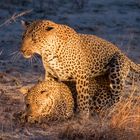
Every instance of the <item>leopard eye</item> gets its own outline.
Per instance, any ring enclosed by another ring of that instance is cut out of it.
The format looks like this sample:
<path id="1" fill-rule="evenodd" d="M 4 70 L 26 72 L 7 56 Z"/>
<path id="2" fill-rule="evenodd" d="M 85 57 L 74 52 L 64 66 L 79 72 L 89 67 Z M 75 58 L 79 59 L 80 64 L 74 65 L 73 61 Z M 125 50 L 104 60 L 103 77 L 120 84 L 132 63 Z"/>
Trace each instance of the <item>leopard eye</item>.
<path id="1" fill-rule="evenodd" d="M 28 104 L 26 104 L 26 106 L 28 109 L 30 105 Z"/>
<path id="2" fill-rule="evenodd" d="M 53 27 L 48 27 L 44 30 L 49 31 L 53 29 Z"/>
<path id="3" fill-rule="evenodd" d="M 42 90 L 41 93 L 42 94 L 48 91 L 46 90 Z"/>

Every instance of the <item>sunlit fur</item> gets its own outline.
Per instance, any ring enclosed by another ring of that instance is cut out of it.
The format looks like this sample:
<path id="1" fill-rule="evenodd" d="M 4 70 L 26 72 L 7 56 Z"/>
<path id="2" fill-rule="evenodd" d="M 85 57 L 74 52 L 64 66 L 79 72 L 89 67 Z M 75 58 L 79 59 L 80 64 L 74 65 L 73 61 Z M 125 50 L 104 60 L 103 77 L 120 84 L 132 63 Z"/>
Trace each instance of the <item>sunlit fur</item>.
<path id="1" fill-rule="evenodd" d="M 83 34 L 78 33 L 73 29 L 68 26 L 61 24 L 57 24 L 51 21 L 45 20 L 38 20 L 28 24 L 27 24 L 25 32 L 23 36 L 21 51 L 26 58 L 31 57 L 35 52 L 41 55 L 46 74 L 45 75 L 45 81 L 51 78 L 55 78 L 61 81 L 74 80 L 76 83 L 76 88 L 78 93 L 77 102 L 79 111 L 85 114 L 89 114 L 90 97 L 89 93 L 94 92 L 92 84 L 92 80 L 96 77 L 100 75 L 108 74 L 110 89 L 110 93 L 112 97 L 113 102 L 115 103 L 119 101 L 123 91 L 126 78 L 130 72 L 136 72 L 140 74 L 140 67 L 129 59 L 113 44 L 105 40 L 93 35 Z"/>

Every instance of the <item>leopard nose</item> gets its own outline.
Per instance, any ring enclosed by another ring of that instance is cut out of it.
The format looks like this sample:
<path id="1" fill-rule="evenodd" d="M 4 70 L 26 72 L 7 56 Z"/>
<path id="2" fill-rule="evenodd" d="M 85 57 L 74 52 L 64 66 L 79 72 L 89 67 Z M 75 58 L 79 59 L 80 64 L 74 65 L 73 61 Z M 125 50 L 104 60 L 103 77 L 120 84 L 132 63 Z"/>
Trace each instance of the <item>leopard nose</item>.
<path id="1" fill-rule="evenodd" d="M 25 50 L 21 50 L 22 53 L 25 53 Z"/>
<path id="2" fill-rule="evenodd" d="M 31 50 L 27 49 L 29 50 L 23 48 L 23 49 L 20 50 L 22 54 L 26 54 L 29 55 L 31 54 Z"/>
<path id="3" fill-rule="evenodd" d="M 23 47 L 22 49 L 21 47 L 20 52 L 25 53 L 26 51 Z"/>

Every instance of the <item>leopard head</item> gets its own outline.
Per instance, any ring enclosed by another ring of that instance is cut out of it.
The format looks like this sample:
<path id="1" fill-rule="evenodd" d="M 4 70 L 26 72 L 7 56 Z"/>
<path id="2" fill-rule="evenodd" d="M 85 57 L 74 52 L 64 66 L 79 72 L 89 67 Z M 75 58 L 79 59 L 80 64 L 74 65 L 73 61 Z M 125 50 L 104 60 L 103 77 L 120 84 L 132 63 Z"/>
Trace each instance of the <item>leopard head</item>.
<path id="1" fill-rule="evenodd" d="M 57 49 L 58 51 L 61 46 L 63 46 L 65 50 L 66 48 L 67 50 L 68 44 L 71 44 L 72 39 L 75 32 L 73 29 L 65 25 L 59 24 L 57 24 L 51 21 L 47 20 L 36 20 L 38 21 L 28 22 L 22 21 L 22 25 L 24 26 L 25 30 L 25 31 L 23 34 L 22 41 L 22 45 L 20 50 L 25 58 L 29 58 L 35 53 L 36 53 L 42 56 L 43 54 L 50 53 L 56 53 Z"/>

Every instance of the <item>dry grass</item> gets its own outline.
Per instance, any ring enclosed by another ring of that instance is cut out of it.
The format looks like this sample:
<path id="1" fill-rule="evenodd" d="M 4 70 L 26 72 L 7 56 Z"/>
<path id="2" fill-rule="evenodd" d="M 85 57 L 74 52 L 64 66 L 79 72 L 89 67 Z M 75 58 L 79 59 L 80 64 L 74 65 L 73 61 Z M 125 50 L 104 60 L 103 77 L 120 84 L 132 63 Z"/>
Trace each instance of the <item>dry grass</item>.
<path id="1" fill-rule="evenodd" d="M 124 101 L 119 103 L 116 107 L 115 111 L 113 111 L 111 121 L 110 119 L 111 123 L 110 121 L 112 127 L 115 128 L 127 129 L 128 130 L 136 131 L 140 129 L 140 106 L 139 108 L 140 102 L 140 97 L 137 97 L 133 98 L 135 97 L 131 98 L 133 97 L 129 98 Z"/>
<path id="2" fill-rule="evenodd" d="M 140 105 L 140 97 L 136 96 L 138 97 L 133 96 L 133 93 L 131 96 L 123 100 L 119 103 L 117 105 L 112 111 L 111 109 L 110 119 L 108 119 L 108 121 L 110 129 L 110 133 L 113 133 L 112 129 L 113 130 L 115 130 L 115 132 L 117 139 L 133 139 L 137 140 L 140 139 Z"/>
<path id="3" fill-rule="evenodd" d="M 103 116 L 95 119 L 96 118 L 93 118 L 89 120 L 84 123 L 78 124 L 76 123 L 73 125 L 70 124 L 68 128 L 63 132 L 61 134 L 62 138 L 72 140 L 70 139 L 78 140 L 76 139 L 82 140 L 80 139 L 85 139 L 90 140 L 88 139 L 95 140 L 139 140 L 140 138 L 140 97 L 131 95 L 131 96 L 127 98 L 123 98 L 121 102 L 116 105 L 116 106 L 109 110 L 110 111 Z"/>
<path id="4" fill-rule="evenodd" d="M 5 74 L 1 76 L 0 91 L 0 138 L 5 140 L 12 139 L 34 139 L 41 140 L 39 139 L 47 140 L 45 139 L 72 140 L 127 140 L 140 140 L 140 96 L 134 94 L 135 89 L 128 97 L 123 97 L 121 101 L 114 107 L 113 107 L 104 114 L 100 115 L 101 116 L 96 116 L 87 120 L 82 120 L 78 118 L 74 118 L 65 122 L 46 124 L 35 124 L 31 125 L 29 124 L 21 125 L 17 119 L 13 120 L 13 114 L 23 109 L 24 108 L 24 104 L 23 100 L 24 96 L 18 92 L 19 85 L 17 86 L 13 84 L 13 77 Z M 23 79 L 22 78 L 17 80 Z M 25 79 L 25 74 L 24 77 Z M 9 85 L 14 85 L 12 86 Z"/>

